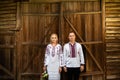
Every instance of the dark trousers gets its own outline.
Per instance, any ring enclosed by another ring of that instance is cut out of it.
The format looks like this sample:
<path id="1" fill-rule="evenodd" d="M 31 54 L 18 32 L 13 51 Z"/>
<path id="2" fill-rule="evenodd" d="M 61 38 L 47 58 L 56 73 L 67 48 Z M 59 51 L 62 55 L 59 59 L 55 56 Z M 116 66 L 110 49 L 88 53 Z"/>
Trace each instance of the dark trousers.
<path id="1" fill-rule="evenodd" d="M 67 68 L 67 76 L 68 80 L 79 80 L 80 72 L 80 68 L 79 67 L 77 68 Z"/>

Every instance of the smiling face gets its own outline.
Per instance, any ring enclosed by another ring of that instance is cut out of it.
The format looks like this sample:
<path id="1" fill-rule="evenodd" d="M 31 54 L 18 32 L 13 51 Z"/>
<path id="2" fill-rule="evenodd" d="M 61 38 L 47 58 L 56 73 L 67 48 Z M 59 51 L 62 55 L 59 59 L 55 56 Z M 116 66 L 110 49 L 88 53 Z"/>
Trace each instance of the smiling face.
<path id="1" fill-rule="evenodd" d="M 68 34 L 70 35 L 68 37 L 70 42 L 74 43 L 76 38 L 75 34 L 76 33 L 72 32 Z"/>
<path id="2" fill-rule="evenodd" d="M 52 34 L 50 38 L 51 43 L 58 43 L 58 38 L 57 34 Z"/>

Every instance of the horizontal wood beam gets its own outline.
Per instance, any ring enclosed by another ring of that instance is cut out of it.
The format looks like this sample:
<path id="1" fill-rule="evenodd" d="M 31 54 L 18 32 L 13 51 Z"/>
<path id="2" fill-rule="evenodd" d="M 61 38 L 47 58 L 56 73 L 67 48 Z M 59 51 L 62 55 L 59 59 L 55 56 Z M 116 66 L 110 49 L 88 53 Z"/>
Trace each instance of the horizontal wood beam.
<path id="1" fill-rule="evenodd" d="M 0 76 L 0 80 L 5 80 L 8 79 L 6 80 L 14 79 L 14 77 L 6 76 Z"/>
<path id="2" fill-rule="evenodd" d="M 25 12 L 27 13 L 23 12 L 22 15 L 25 16 L 59 16 L 61 14 L 57 13 L 31 13 Z M 103 13 L 101 11 L 98 11 L 94 12 L 64 12 L 63 15 L 72 14 L 79 14 L 77 15 L 82 14 L 98 14 Z"/>
<path id="3" fill-rule="evenodd" d="M 22 13 L 22 16 L 59 16 L 59 13 L 49 13 L 51 14 L 47 13 Z"/>
<path id="4" fill-rule="evenodd" d="M 48 44 L 40 45 L 42 44 L 38 41 L 39 42 L 22 42 L 22 45 L 29 45 L 40 46 L 43 47 L 41 46 L 46 46 Z M 104 42 L 101 41 L 93 41 L 89 42 L 78 42 L 81 44 L 100 44 Z"/>
<path id="5" fill-rule="evenodd" d="M 82 76 L 87 76 L 98 75 L 102 75 L 103 73 L 104 72 L 96 71 L 90 71 L 92 72 L 88 71 L 90 72 L 83 72 L 79 75 Z M 40 76 L 40 73 L 21 73 L 21 76 Z"/>
<path id="6" fill-rule="evenodd" d="M 99 71 L 90 71 L 88 72 L 84 72 L 79 75 L 82 76 L 90 76 L 99 75 L 103 75 L 103 72 Z"/>
<path id="7" fill-rule="evenodd" d="M 103 12 L 101 11 L 94 11 L 92 12 L 67 12 L 62 14 L 99 14 Z"/>
<path id="8" fill-rule="evenodd" d="M 102 41 L 93 41 L 89 42 L 80 42 L 80 44 L 100 44 L 104 42 Z"/>
<path id="9" fill-rule="evenodd" d="M 50 3 L 63 2 L 80 2 L 78 1 L 87 2 L 92 2 L 96 1 L 94 2 L 99 1 L 101 0 L 33 0 L 29 2 L 33 3 L 34 1 L 34 3 L 38 2 L 43 3 Z"/>
<path id="10" fill-rule="evenodd" d="M 0 45 L 0 48 L 15 48 L 15 45 Z"/>

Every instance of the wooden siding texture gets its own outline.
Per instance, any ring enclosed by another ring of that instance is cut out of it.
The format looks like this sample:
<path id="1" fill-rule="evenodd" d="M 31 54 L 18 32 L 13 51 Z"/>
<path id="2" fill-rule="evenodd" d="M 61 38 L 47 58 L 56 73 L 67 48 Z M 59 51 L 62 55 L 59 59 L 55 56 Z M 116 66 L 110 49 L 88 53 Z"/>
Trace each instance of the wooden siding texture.
<path id="1" fill-rule="evenodd" d="M 15 44 L 16 40 L 15 39 L 15 32 L 11 30 L 14 29 L 16 26 L 16 17 L 17 11 L 16 13 L 17 8 L 17 4 L 12 1 L 7 1 L 7 0 L 5 1 L 0 1 L 0 80 L 5 80 L 3 79 L 10 80 L 15 80 L 16 78 L 16 59 L 15 46 L 16 48 Z"/>
<path id="2" fill-rule="evenodd" d="M 105 5 L 105 12 L 106 10 L 105 14 L 106 28 L 106 35 L 105 33 L 106 37 L 105 36 L 106 43 L 106 74 L 107 80 L 119 80 L 120 78 L 120 1 L 118 0 L 106 0 Z"/>

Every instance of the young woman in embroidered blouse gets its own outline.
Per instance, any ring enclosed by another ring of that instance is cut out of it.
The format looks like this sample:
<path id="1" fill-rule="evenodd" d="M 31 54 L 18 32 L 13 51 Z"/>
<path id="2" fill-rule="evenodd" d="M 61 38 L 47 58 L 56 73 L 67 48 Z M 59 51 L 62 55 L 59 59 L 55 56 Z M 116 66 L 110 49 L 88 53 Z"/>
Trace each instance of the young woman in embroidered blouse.
<path id="1" fill-rule="evenodd" d="M 60 44 L 58 44 L 58 38 L 57 34 L 51 34 L 50 39 L 50 44 L 47 45 L 45 55 L 44 65 L 43 70 L 46 71 L 46 69 L 49 75 L 48 80 L 60 80 L 60 73 L 62 70 L 62 68 L 61 68 L 63 64 L 63 57 L 62 48 Z"/>

